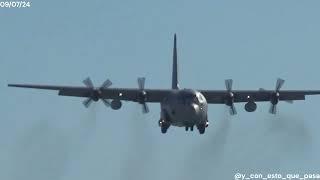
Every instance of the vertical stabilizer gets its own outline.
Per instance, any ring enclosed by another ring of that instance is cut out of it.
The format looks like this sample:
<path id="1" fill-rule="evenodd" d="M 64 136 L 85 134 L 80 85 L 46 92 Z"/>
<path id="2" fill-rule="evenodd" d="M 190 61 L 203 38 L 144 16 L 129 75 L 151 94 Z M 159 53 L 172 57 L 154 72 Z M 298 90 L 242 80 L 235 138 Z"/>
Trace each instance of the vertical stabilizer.
<path id="1" fill-rule="evenodd" d="M 176 34 L 174 34 L 174 40 L 173 55 L 173 62 L 172 77 L 172 89 L 179 89 L 178 82 L 178 71 L 177 56 L 177 49 Z"/>

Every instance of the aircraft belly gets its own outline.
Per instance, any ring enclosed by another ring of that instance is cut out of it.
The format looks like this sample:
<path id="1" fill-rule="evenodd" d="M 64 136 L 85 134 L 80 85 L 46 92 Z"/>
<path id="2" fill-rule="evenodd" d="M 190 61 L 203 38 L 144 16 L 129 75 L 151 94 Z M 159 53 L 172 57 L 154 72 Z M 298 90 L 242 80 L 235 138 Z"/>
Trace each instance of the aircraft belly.
<path id="1" fill-rule="evenodd" d="M 172 111 L 169 114 L 171 122 L 171 124 L 175 126 L 180 126 L 178 127 L 189 125 L 187 126 L 192 126 L 196 124 L 201 120 L 201 116 L 200 115 L 195 113 L 188 109 L 183 106 L 179 106 L 181 107 L 177 107 Z"/>

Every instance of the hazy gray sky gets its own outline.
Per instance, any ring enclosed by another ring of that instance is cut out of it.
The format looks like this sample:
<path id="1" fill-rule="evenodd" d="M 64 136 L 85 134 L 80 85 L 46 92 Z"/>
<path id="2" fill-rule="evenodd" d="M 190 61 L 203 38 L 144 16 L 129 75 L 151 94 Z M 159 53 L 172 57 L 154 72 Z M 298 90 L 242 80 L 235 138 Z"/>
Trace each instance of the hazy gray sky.
<path id="1" fill-rule="evenodd" d="M 109 110 L 100 102 L 86 110 L 82 104 L 82 98 L 59 97 L 56 92 L 25 89 L 6 88 L 7 83 L 29 83 L 71 85 L 82 85 L 82 80 L 89 75 L 98 87 L 105 79 L 110 78 L 114 87 L 137 87 L 136 77 L 147 76 L 146 88 L 169 88 L 171 84 L 171 73 L 173 34 L 177 32 L 180 81 L 180 86 L 186 88 L 211 89 L 224 89 L 224 79 L 234 78 L 234 89 L 274 89 L 276 78 L 281 77 L 287 80 L 283 89 L 320 89 L 320 75 L 319 71 L 320 47 L 319 1 L 296 1 L 292 0 L 272 1 L 157 1 L 31 1 L 31 9 L 0 9 L 1 26 L 0 57 L 0 99 L 2 100 L 0 134 L 0 179 L 12 180 L 21 179 L 39 180 L 104 179 L 232 179 L 236 172 L 249 173 L 319 173 L 320 127 L 319 111 L 320 97 L 309 97 L 304 101 L 292 104 L 280 103 L 278 116 L 273 116 L 268 113 L 269 103 L 258 104 L 258 110 L 253 113 L 246 113 L 243 108 L 244 104 L 237 104 L 238 115 L 230 117 L 224 105 L 209 105 L 209 119 L 211 125 L 203 136 L 196 132 L 185 132 L 183 128 L 170 128 L 166 135 L 161 134 L 157 123 L 160 113 L 159 104 L 150 104 L 150 114 L 142 115 L 140 106 L 126 101 L 120 111 Z"/>

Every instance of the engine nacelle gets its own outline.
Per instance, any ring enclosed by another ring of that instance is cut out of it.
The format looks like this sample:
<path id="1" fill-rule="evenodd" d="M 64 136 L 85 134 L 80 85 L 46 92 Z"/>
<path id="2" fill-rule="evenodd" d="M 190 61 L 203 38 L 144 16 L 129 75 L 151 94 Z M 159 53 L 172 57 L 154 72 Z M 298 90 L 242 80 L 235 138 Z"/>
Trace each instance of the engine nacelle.
<path id="1" fill-rule="evenodd" d="M 111 103 L 111 108 L 114 110 L 119 110 L 121 108 L 122 104 L 123 103 L 119 100 L 112 100 Z"/>
<path id="2" fill-rule="evenodd" d="M 245 110 L 248 112 L 254 112 L 257 108 L 257 104 L 255 102 L 251 101 L 250 101 L 246 103 L 245 106 Z"/>

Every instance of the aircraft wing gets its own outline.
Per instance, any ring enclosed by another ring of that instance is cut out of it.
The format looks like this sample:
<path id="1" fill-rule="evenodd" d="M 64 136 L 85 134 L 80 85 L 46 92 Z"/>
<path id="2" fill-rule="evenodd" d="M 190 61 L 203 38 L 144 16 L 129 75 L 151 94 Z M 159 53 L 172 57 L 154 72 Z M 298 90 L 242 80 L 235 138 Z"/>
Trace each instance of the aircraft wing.
<path id="1" fill-rule="evenodd" d="M 43 85 L 21 84 L 10 84 L 7 86 L 13 87 L 32 88 L 37 89 L 54 90 L 58 91 L 58 94 L 62 96 L 85 97 L 91 97 L 94 91 L 99 90 L 100 92 L 100 98 L 105 99 L 116 99 L 121 100 L 132 101 L 136 102 L 139 101 L 139 93 L 141 93 L 141 90 L 136 88 L 115 88 L 97 89 L 88 87 L 76 86 L 57 86 Z M 232 92 L 234 97 L 234 103 L 247 102 L 249 98 L 256 102 L 266 101 L 270 101 L 275 92 L 274 90 L 234 90 Z M 305 100 L 305 95 L 315 95 L 320 94 L 320 90 L 282 90 L 278 92 L 280 101 L 284 101 Z M 197 90 L 204 95 L 208 103 L 213 104 L 224 104 L 229 97 L 229 91 L 225 90 Z M 145 102 L 161 102 L 173 90 L 169 89 L 144 89 L 147 97 Z"/>
<path id="2" fill-rule="evenodd" d="M 43 85 L 21 84 L 10 84 L 7 86 L 12 87 L 31 88 L 35 89 L 54 90 L 58 91 L 58 95 L 64 96 L 83 97 L 92 97 L 92 95 L 96 92 L 100 93 L 98 94 L 99 98 L 104 99 L 114 99 L 121 100 L 138 102 L 140 97 L 141 89 L 133 88 L 95 88 L 76 86 L 57 86 Z M 146 92 L 146 98 L 144 102 L 160 102 L 173 90 L 169 89 L 168 90 L 162 89 L 144 89 L 142 90 Z"/>
<path id="3" fill-rule="evenodd" d="M 266 101 L 270 101 L 273 97 L 276 91 L 272 90 L 255 90 L 257 91 L 251 90 L 235 90 L 233 91 L 232 91 L 234 103 L 244 102 L 248 102 L 249 99 L 254 101 L 257 102 Z M 305 100 L 305 96 L 308 95 L 315 95 L 320 94 L 320 90 L 280 90 L 282 91 L 278 91 L 279 95 L 279 101 L 288 101 L 301 100 Z M 208 103 L 215 104 L 225 104 L 226 100 L 228 100 L 230 92 L 226 90 L 199 90 L 205 97 Z"/>

